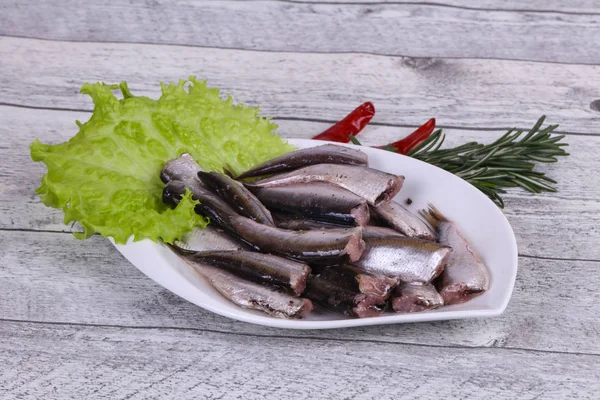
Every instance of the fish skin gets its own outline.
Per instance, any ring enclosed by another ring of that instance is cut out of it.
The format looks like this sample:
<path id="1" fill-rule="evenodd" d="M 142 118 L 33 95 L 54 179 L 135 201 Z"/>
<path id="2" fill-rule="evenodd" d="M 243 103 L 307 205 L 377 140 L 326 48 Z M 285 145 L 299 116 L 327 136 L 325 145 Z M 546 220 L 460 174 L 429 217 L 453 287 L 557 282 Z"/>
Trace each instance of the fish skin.
<path id="1" fill-rule="evenodd" d="M 437 239 L 434 231 L 423 221 L 417 216 L 412 213 L 407 209 L 395 201 L 390 201 L 389 203 L 380 205 L 377 207 L 371 207 L 371 210 L 375 217 L 385 225 L 409 237 L 414 237 L 425 240 L 434 241 Z"/>
<path id="2" fill-rule="evenodd" d="M 360 257 L 364 249 L 364 243 L 362 239 L 362 228 L 358 227 L 342 229 L 331 229 L 300 231 L 286 230 L 259 224 L 252 220 L 244 217 L 235 216 L 229 219 L 229 228 L 234 234 L 260 251 L 297 259 L 305 261 L 339 261 L 347 258 L 354 261 Z"/>
<path id="3" fill-rule="evenodd" d="M 286 230 L 267 225 L 261 224 L 249 218 L 241 216 L 218 197 L 203 187 L 191 187 L 192 197 L 200 201 L 195 207 L 196 212 L 209 218 L 222 229 L 260 251 L 307 261 L 311 260 L 328 261 L 339 261 L 347 258 L 352 261 L 358 260 L 364 249 L 364 243 L 362 239 L 362 228 L 358 227 L 342 229 L 299 231 Z M 165 187 L 165 191 L 169 191 L 169 187 L 174 185 L 178 181 L 171 181 Z"/>
<path id="4" fill-rule="evenodd" d="M 195 206 L 195 212 L 204 216 L 208 217 L 221 228 L 231 234 L 230 218 L 235 216 L 240 217 L 235 210 L 228 205 L 218 196 L 210 191 L 198 180 L 198 182 L 189 181 L 186 183 L 174 180 L 167 183 L 163 189 L 163 200 L 166 204 L 177 205 L 186 189 L 190 190 L 193 199 L 201 202 Z"/>
<path id="5" fill-rule="evenodd" d="M 352 264 L 366 273 L 396 277 L 406 282 L 412 282 L 429 283 L 441 273 L 444 268 L 446 260 L 452 251 L 450 247 L 436 243 L 414 238 L 405 237 L 397 234 L 388 236 L 380 234 L 375 235 L 367 233 L 371 227 L 367 227 L 364 239 L 366 247 L 360 259 Z"/>
<path id="6" fill-rule="evenodd" d="M 162 196 L 162 201 L 166 204 L 174 208 L 178 205 L 181 200 L 182 196 L 185 194 L 186 186 L 182 181 L 177 180 L 173 180 L 166 183 L 163 189 Z"/>
<path id="7" fill-rule="evenodd" d="M 214 226 L 209 225 L 204 228 L 195 228 L 191 231 L 184 234 L 181 239 L 174 241 L 173 246 L 182 253 L 193 253 L 203 251 L 238 250 L 244 250 L 249 248 L 247 245 L 237 240 L 220 229 Z"/>
<path id="8" fill-rule="evenodd" d="M 385 311 L 386 303 L 385 299 L 377 295 L 361 293 L 346 285 L 345 282 L 329 278 L 321 274 L 310 277 L 304 296 L 327 309 L 344 314 L 354 316 L 360 318 L 380 316 Z"/>
<path id="9" fill-rule="evenodd" d="M 367 154 L 359 150 L 348 147 L 331 144 L 323 145 L 295 151 L 288 153 L 254 167 L 238 176 L 237 179 L 243 179 L 263 175 L 285 172 L 310 165 L 327 163 L 331 164 L 368 165 L 368 158 Z"/>
<path id="10" fill-rule="evenodd" d="M 417 312 L 427 310 L 438 308 L 444 305 L 444 300 L 432 284 L 401 283 L 396 289 L 392 301 L 392 307 L 396 312 L 403 313 Z"/>
<path id="11" fill-rule="evenodd" d="M 428 211 L 423 211 L 422 214 L 438 232 L 439 242 L 451 246 L 454 250 L 447 260 L 446 268 L 438 280 L 438 289 L 446 305 L 459 304 L 467 301 L 489 289 L 490 279 L 489 271 L 477 253 L 470 245 L 455 223 L 449 220 L 431 204 Z"/>
<path id="12" fill-rule="evenodd" d="M 206 278 L 212 286 L 226 298 L 235 304 L 244 308 L 259 310 L 264 312 L 273 317 L 288 319 L 300 319 L 309 314 L 313 307 L 312 303 L 309 299 L 291 296 L 277 288 L 262 284 L 249 281 L 242 278 L 232 273 L 216 267 L 214 267 L 186 258 L 184 259 L 189 265 L 193 266 L 198 273 Z"/>
<path id="13" fill-rule="evenodd" d="M 185 153 L 178 158 L 168 161 L 164 166 L 161 172 L 161 180 L 167 184 L 163 190 L 163 201 L 171 206 L 178 204 L 177 196 L 173 195 L 179 191 L 182 195 L 181 186 L 187 187 L 197 199 L 206 193 L 206 190 L 213 192 L 241 214 L 262 223 L 274 226 L 274 222 L 270 213 L 251 192 L 238 182 L 222 174 L 215 172 L 205 172 L 189 154 Z"/>
<path id="14" fill-rule="evenodd" d="M 401 281 L 397 278 L 390 277 L 379 275 L 372 275 L 357 271 L 352 265 L 337 265 L 335 266 L 330 266 L 320 269 L 320 275 L 327 279 L 338 282 L 350 290 L 365 294 L 378 296 L 385 300 L 389 297 L 392 291 Z"/>
<path id="15" fill-rule="evenodd" d="M 326 182 L 339 186 L 365 199 L 369 205 L 379 205 L 390 201 L 400 190 L 404 181 L 404 176 L 398 176 L 364 166 L 329 164 L 318 164 L 301 168 L 296 170 L 267 177 L 244 183 L 249 189 L 282 186 L 299 183 Z"/>
<path id="16" fill-rule="evenodd" d="M 355 194 L 338 186 L 323 182 L 313 182 L 311 183 L 301 183 L 275 187 L 261 187 L 251 189 L 257 198 L 269 209 L 292 213 L 313 219 L 348 225 L 363 226 L 368 225 L 370 214 L 366 200 Z"/>
<path id="17" fill-rule="evenodd" d="M 407 236 L 397 231 L 390 228 L 385 227 L 375 226 L 370 225 L 364 228 L 363 238 L 371 239 L 382 238 L 399 236 L 401 237 L 405 237 Z"/>
<path id="18" fill-rule="evenodd" d="M 241 216 L 218 197 L 202 187 L 194 187 L 191 196 L 201 202 L 194 207 L 196 212 L 207 217 L 223 230 L 248 244 L 256 250 L 306 261 L 314 260 L 325 261 L 339 261 L 347 258 L 352 261 L 358 259 L 364 250 L 361 227 L 320 230 L 300 231 L 292 231 L 261 224 L 249 218 Z M 167 183 L 165 189 L 174 182 Z"/>
<path id="19" fill-rule="evenodd" d="M 180 157 L 167 161 L 161 171 L 160 177 L 164 184 L 174 180 L 183 182 L 187 184 L 191 181 L 198 181 L 197 173 L 203 170 L 202 169 L 197 162 L 193 159 L 191 155 L 187 153 L 183 153 Z"/>
<path id="20" fill-rule="evenodd" d="M 337 224 L 327 221 L 319 221 L 306 218 L 305 220 L 293 215 L 279 212 L 272 213 L 276 227 L 288 230 L 301 230 L 346 228 L 349 226 Z"/>
<path id="21" fill-rule="evenodd" d="M 263 224 L 275 226 L 272 216 L 270 212 L 257 197 L 242 184 L 223 174 L 215 172 L 210 172 L 198 171 L 197 174 L 200 181 L 214 192 L 240 214 Z"/>
<path id="22" fill-rule="evenodd" d="M 280 257 L 273 255 L 241 250 L 225 250 L 221 251 L 210 251 L 198 252 L 188 257 L 200 263 L 206 264 L 226 270 L 247 279 L 258 282 L 262 282 L 291 289 L 295 295 L 299 296 L 305 289 L 307 278 L 311 271 L 310 267 L 303 263 Z"/>

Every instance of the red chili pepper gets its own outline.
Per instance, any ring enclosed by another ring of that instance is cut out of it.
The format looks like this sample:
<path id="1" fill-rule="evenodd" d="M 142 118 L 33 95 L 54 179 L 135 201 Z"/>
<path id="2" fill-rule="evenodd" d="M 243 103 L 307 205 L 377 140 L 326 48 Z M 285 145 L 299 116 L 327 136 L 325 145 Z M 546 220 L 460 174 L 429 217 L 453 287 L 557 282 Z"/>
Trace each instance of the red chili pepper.
<path id="1" fill-rule="evenodd" d="M 398 153 L 406 155 L 419 144 L 430 136 L 433 132 L 435 128 L 436 123 L 435 118 L 432 118 L 424 124 L 418 128 L 412 133 L 406 137 L 398 141 L 389 144 L 385 146 L 379 146 L 376 148 L 385 148 L 394 147 Z"/>
<path id="2" fill-rule="evenodd" d="M 316 140 L 324 140 L 344 143 L 348 143 L 350 140 L 350 135 L 357 135 L 368 123 L 373 117 L 375 113 L 374 105 L 370 102 L 365 102 L 354 110 L 343 119 L 313 138 Z"/>

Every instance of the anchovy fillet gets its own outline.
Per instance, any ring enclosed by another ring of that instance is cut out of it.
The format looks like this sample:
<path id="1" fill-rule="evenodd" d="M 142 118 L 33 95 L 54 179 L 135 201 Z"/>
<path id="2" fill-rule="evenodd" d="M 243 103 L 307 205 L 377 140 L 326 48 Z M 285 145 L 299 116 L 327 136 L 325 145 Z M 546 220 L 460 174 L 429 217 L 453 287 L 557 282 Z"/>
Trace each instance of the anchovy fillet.
<path id="1" fill-rule="evenodd" d="M 362 228 L 358 227 L 354 228 L 299 231 L 291 231 L 263 225 L 244 217 L 235 217 L 230 219 L 230 229 L 237 236 L 261 251 L 308 261 L 328 262 L 347 259 L 354 261 L 359 259 L 364 249 L 364 243 L 362 239 Z"/>
<path id="2" fill-rule="evenodd" d="M 306 285 L 306 281 L 311 270 L 309 266 L 303 263 L 287 259 L 273 255 L 241 250 L 233 251 L 211 251 L 199 252 L 190 256 L 190 258 L 198 262 L 221 268 L 243 277 L 254 281 L 267 283 L 291 289 L 296 295 L 300 295 L 303 291 Z"/>
<path id="3" fill-rule="evenodd" d="M 240 217 L 239 214 L 215 194 L 208 190 L 200 181 L 184 183 L 183 182 L 174 180 L 167 183 L 163 189 L 163 200 L 166 204 L 177 205 L 186 189 L 190 190 L 193 199 L 200 201 L 195 207 L 195 211 L 200 214 L 208 217 L 219 226 L 230 233 L 229 219 L 235 216 Z"/>
<path id="4" fill-rule="evenodd" d="M 243 173 L 236 178 L 239 179 L 284 172 L 314 164 L 334 164 L 367 165 L 368 161 L 367 154 L 359 150 L 343 146 L 329 144 L 299 150 L 288 153 L 259 165 Z"/>
<path id="5" fill-rule="evenodd" d="M 409 237 L 414 237 L 431 241 L 436 241 L 436 236 L 433 230 L 424 222 L 419 218 L 397 202 L 391 201 L 391 202 L 374 207 L 371 208 L 374 215 L 382 222 L 386 225 Z"/>
<path id="6" fill-rule="evenodd" d="M 438 293 L 433 285 L 428 284 L 402 283 L 397 287 L 392 300 L 392 308 L 397 312 L 409 313 L 410 312 L 416 312 L 433 309 L 444 305 L 444 301 L 441 295 Z"/>
<path id="7" fill-rule="evenodd" d="M 363 226 L 368 224 L 370 217 L 369 209 L 366 201 L 359 196 L 338 186 L 322 182 L 314 182 L 310 183 L 303 183 L 274 187 L 252 188 L 253 193 L 269 209 L 282 211 L 301 215 L 309 218 L 348 225 Z"/>
<path id="8" fill-rule="evenodd" d="M 173 246 L 182 252 L 187 253 L 193 253 L 201 251 L 239 250 L 247 249 L 248 246 L 232 237 L 220 229 L 210 225 L 203 229 L 199 228 L 195 228 L 191 231 L 183 235 L 180 240 L 175 240 Z"/>
<path id="9" fill-rule="evenodd" d="M 371 274 L 397 277 L 406 282 L 414 282 L 429 283 L 442 272 L 447 258 L 451 252 L 452 248 L 436 243 L 398 235 L 383 235 L 380 227 L 371 231 L 371 227 L 367 227 L 364 239 L 366 248 L 361 258 L 352 264 L 363 271 Z M 373 235 L 373 231 L 378 232 Z"/>
<path id="10" fill-rule="evenodd" d="M 447 265 L 438 282 L 439 292 L 446 304 L 455 304 L 462 303 L 486 291 L 489 287 L 490 276 L 487 267 L 459 230 L 455 223 L 449 220 L 436 208 L 430 205 L 428 210 L 421 213 L 437 231 L 440 243 L 451 246 L 454 250 L 447 260 Z"/>
<path id="11" fill-rule="evenodd" d="M 396 278 L 378 275 L 372 275 L 358 271 L 350 265 L 343 265 L 339 266 L 331 266 L 321 269 L 320 275 L 325 278 L 342 284 L 350 290 L 366 294 L 379 296 L 383 299 L 387 299 L 390 295 L 392 290 L 399 284 L 400 280 Z"/>
<path id="12" fill-rule="evenodd" d="M 198 181 L 197 173 L 203 170 L 201 168 L 198 164 L 189 153 L 184 153 L 179 157 L 166 162 L 161 172 L 160 177 L 164 184 L 173 181 L 181 181 L 187 184 L 193 181 Z"/>
<path id="13" fill-rule="evenodd" d="M 245 183 L 248 188 L 261 188 L 283 186 L 297 183 L 326 182 L 339 186 L 363 198 L 371 205 L 379 205 L 390 201 L 402 187 L 404 177 L 391 174 L 374 169 L 362 166 L 327 164 L 318 164 L 285 173 L 279 174 Z"/>
<path id="14" fill-rule="evenodd" d="M 304 295 L 311 300 L 327 309 L 361 318 L 379 316 L 384 312 L 386 305 L 385 299 L 380 296 L 361 293 L 348 287 L 342 282 L 319 274 L 310 279 Z"/>
<path id="15" fill-rule="evenodd" d="M 212 286 L 226 298 L 238 305 L 245 308 L 262 311 L 272 316 L 280 318 L 291 318 L 300 319 L 309 314 L 313 307 L 312 303 L 309 299 L 303 298 L 295 297 L 283 292 L 279 289 L 262 284 L 248 281 L 230 272 L 188 259 L 185 260 L 208 280 Z"/>
<path id="16" fill-rule="evenodd" d="M 323 229 L 348 228 L 345 225 L 333 223 L 329 221 L 316 220 L 305 218 L 300 218 L 294 215 L 277 212 L 272 213 L 275 223 L 278 228 L 290 230 L 300 230 Z"/>
<path id="17" fill-rule="evenodd" d="M 369 225 L 369 226 L 365 227 L 363 235 L 365 238 L 371 239 L 393 237 L 396 236 L 405 237 L 405 235 L 395 230 L 389 228 Z"/>

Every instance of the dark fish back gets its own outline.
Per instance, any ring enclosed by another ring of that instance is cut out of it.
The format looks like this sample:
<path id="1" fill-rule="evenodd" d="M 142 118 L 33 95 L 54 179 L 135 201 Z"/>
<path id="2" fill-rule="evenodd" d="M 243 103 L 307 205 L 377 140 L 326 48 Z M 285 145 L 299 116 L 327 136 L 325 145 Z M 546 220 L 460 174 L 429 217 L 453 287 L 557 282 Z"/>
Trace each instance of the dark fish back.
<path id="1" fill-rule="evenodd" d="M 331 164 L 368 165 L 368 156 L 362 151 L 343 146 L 328 144 L 325 145 L 319 146 L 299 150 L 288 153 L 259 165 L 239 175 L 236 179 L 241 179 L 263 175 L 285 172 L 311 165 L 327 163 Z"/>
<path id="2" fill-rule="evenodd" d="M 257 198 L 270 209 L 290 213 L 317 220 L 347 225 L 362 226 L 366 225 L 369 221 L 370 216 L 367 203 L 363 198 L 338 186 L 323 182 L 314 182 L 310 183 L 300 183 L 277 187 L 251 188 Z"/>
<path id="3" fill-rule="evenodd" d="M 237 250 L 239 251 L 215 251 L 199 252 L 191 256 L 195 261 L 225 269 L 239 276 L 255 281 L 271 284 L 290 289 L 297 295 L 301 294 L 305 287 L 307 278 L 311 270 L 309 266 L 303 263 L 267 254 L 258 253 L 249 251 Z"/>
<path id="4" fill-rule="evenodd" d="M 245 216 L 263 224 L 274 226 L 274 222 L 270 212 L 260 201 L 256 196 L 243 185 L 227 176 L 216 172 L 207 172 L 199 171 L 198 176 L 202 183 L 208 187 L 220 197 L 224 201 L 237 211 L 241 215 Z"/>

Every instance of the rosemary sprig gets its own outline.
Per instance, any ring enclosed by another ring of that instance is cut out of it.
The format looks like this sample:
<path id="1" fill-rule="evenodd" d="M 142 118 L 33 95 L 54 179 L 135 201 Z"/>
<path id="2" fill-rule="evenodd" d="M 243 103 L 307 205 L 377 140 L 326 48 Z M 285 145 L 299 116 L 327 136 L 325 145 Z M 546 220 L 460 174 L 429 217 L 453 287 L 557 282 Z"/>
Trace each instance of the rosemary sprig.
<path id="1" fill-rule="evenodd" d="M 542 116 L 530 131 L 522 137 L 523 131 L 515 129 L 511 129 L 501 137 L 492 143 L 486 145 L 476 142 L 470 142 L 457 147 L 446 149 L 440 149 L 445 137 L 440 128 L 407 154 L 412 157 L 437 166 L 450 172 L 469 182 L 493 200 L 499 207 L 504 208 L 504 203 L 500 195 L 506 192 L 503 188 L 520 187 L 532 193 L 549 192 L 555 192 L 553 185 L 557 182 L 547 177 L 542 172 L 534 171 L 535 163 L 540 162 L 549 163 L 557 161 L 557 156 L 568 156 L 567 152 L 562 147 L 569 145 L 561 142 L 565 135 L 550 135 L 559 125 L 550 125 L 540 130 L 546 116 Z"/>

